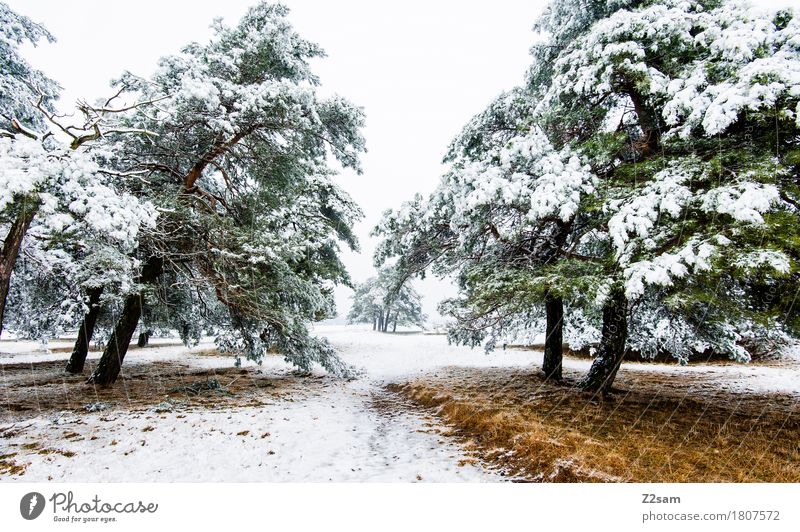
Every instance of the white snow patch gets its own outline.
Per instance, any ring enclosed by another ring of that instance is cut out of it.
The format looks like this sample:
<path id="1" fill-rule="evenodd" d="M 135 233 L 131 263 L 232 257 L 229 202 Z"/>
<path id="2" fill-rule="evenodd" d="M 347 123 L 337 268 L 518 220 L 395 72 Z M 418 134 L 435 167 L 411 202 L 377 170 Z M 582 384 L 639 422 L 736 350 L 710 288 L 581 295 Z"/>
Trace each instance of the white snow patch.
<path id="1" fill-rule="evenodd" d="M 346 361 L 364 370 L 361 378 L 350 382 L 324 377 L 298 394 L 276 399 L 265 406 L 210 410 L 132 411 L 111 410 L 77 415 L 69 411 L 53 418 L 40 416 L 0 428 L 9 435 L 3 443 L 20 453 L 14 460 L 30 464 L 24 475 L 8 477 L 11 481 L 119 481 L 229 481 L 498 481 L 506 479 L 498 472 L 460 461 L 470 458 L 455 442 L 437 432 L 443 427 L 430 415 L 404 407 L 401 399 L 384 391 L 383 384 L 410 379 L 446 366 L 479 367 L 513 367 L 540 366 L 542 355 L 537 351 L 510 349 L 484 354 L 483 350 L 448 345 L 445 336 L 420 334 L 381 334 L 360 326 L 318 326 L 315 332 L 328 338 Z M 800 395 L 800 349 L 795 349 L 795 359 L 783 366 L 719 365 L 624 364 L 622 373 L 644 371 L 671 375 L 702 374 L 719 384 L 720 389 L 744 393 L 782 393 Z M 192 354 L 211 346 L 207 340 L 193 350 L 179 345 L 162 345 L 170 340 L 154 339 L 155 347 L 130 351 L 126 365 L 155 360 L 175 360 L 205 368 L 231 366 L 232 358 Z M 1 342 L 0 363 L 66 359 L 69 353 L 32 353 L 35 342 Z M 70 458 L 57 453 L 44 455 L 23 451 L 21 444 L 34 442 L 76 455 Z M 279 374 L 293 369 L 279 357 L 267 357 L 261 367 L 264 372 Z M 567 358 L 564 367 L 582 372 L 589 368 L 591 360 Z M 63 439 L 65 431 L 78 433 L 83 440 Z M 375 408 L 376 399 L 388 404 L 388 408 Z M 70 344 L 53 341 L 50 347 Z"/>

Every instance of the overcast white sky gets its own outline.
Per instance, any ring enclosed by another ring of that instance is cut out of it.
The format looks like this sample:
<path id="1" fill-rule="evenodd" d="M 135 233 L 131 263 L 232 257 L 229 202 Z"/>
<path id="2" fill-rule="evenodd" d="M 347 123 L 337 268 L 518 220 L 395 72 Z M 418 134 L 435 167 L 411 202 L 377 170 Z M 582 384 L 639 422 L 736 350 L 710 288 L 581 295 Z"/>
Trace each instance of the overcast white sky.
<path id="1" fill-rule="evenodd" d="M 428 194 L 435 187 L 442 170 L 440 162 L 449 142 L 471 116 L 478 112 L 497 94 L 521 82 L 529 61 L 528 49 L 534 40 L 532 24 L 547 2 L 540 0 L 493 0 L 489 1 L 423 0 L 384 2 L 361 0 L 283 0 L 291 9 L 290 20 L 304 38 L 321 44 L 329 55 L 314 65 L 326 91 L 339 93 L 365 109 L 367 117 L 366 137 L 369 152 L 363 158 L 364 174 L 343 173 L 340 183 L 364 209 L 366 219 L 356 228 L 362 244 L 362 254 L 346 253 L 344 260 L 356 282 L 373 275 L 372 256 L 374 245 L 368 234 L 386 208 L 395 208 L 418 192 Z M 212 18 L 222 17 L 232 25 L 255 0 L 202 1 L 142 0 L 135 2 L 88 0 L 69 2 L 62 0 L 5 0 L 14 10 L 44 24 L 59 41 L 30 50 L 26 57 L 65 88 L 61 105 L 68 110 L 77 97 L 91 100 L 109 93 L 108 82 L 125 70 L 149 76 L 160 56 L 173 53 L 189 42 L 208 40 Z M 417 285 L 425 295 L 425 312 L 434 315 L 437 302 L 452 290 L 431 280 Z M 349 309 L 349 289 L 336 292 L 340 313 Z M 761 0 L 759 4 L 797 5 L 800 0 Z"/>

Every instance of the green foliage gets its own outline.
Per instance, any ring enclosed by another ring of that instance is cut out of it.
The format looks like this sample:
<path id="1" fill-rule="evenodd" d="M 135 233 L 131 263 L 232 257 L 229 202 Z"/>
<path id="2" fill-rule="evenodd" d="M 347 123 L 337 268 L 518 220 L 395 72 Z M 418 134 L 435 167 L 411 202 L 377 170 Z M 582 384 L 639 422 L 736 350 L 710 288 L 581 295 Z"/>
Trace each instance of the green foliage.
<path id="1" fill-rule="evenodd" d="M 412 276 L 428 270 L 457 278 L 460 296 L 442 303 L 442 312 L 457 319 L 450 338 L 473 346 L 485 340 L 490 347 L 515 329 L 527 330 L 541 319 L 541 303 L 547 293 L 561 296 L 581 327 L 600 328 L 599 316 L 613 286 L 623 288 L 629 313 L 628 346 L 649 357 L 666 351 L 683 361 L 695 353 L 719 352 L 746 361 L 759 343 L 776 347 L 798 333 L 791 295 L 798 291 L 798 123 L 800 51 L 795 42 L 800 26 L 794 11 L 768 12 L 746 10 L 729 1 L 626 1 L 554 0 L 535 25 L 544 35 L 532 48 L 533 62 L 525 86 L 509 90 L 471 120 L 447 151 L 451 167 L 430 199 L 418 198 L 384 217 L 375 234 L 384 238 L 375 256 L 378 265 L 395 258 L 397 267 Z"/>

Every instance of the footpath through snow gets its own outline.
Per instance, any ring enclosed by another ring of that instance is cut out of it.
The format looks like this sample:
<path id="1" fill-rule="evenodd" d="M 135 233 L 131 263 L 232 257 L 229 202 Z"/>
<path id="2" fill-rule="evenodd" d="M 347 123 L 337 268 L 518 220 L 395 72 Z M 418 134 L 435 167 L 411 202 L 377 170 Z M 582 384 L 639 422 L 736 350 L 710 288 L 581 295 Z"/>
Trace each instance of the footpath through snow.
<path id="1" fill-rule="evenodd" d="M 458 447 L 457 443 L 438 432 L 442 427 L 431 417 L 412 408 L 384 389 L 385 384 L 406 380 L 448 366 L 483 367 L 522 367 L 541 363 L 541 353 L 527 350 L 507 350 L 485 355 L 482 350 L 447 345 L 445 337 L 417 334 L 382 334 L 355 327 L 319 327 L 316 331 L 337 346 L 346 361 L 363 369 L 362 377 L 349 383 L 315 373 L 295 391 L 255 406 L 226 404 L 218 408 L 143 410 L 115 409 L 93 413 L 51 412 L 0 427 L 0 455 L 14 453 L 15 462 L 27 465 L 23 475 L 0 474 L 1 480 L 48 481 L 499 481 L 506 478 L 499 472 L 484 468 Z M 800 395 L 797 363 L 783 367 L 729 366 L 692 366 L 690 372 L 707 372 L 733 390 L 776 391 Z M 175 345 L 156 346 L 131 352 L 125 365 L 145 364 L 172 360 L 200 368 L 222 368 L 232 364 L 229 358 L 200 355 L 206 344 L 191 350 Z M 33 344 L 3 342 L 0 346 L 0 364 L 66 359 L 67 353 L 32 353 Z M 270 357 L 260 369 L 264 373 L 290 375 L 293 369 L 277 357 Z M 675 366 L 629 364 L 625 370 L 676 372 L 688 369 Z M 565 365 L 578 369 L 588 366 L 588 360 L 568 360 Z M 0 383 L 4 387 L 14 385 L 2 373 Z"/>
<path id="2" fill-rule="evenodd" d="M 466 364 L 527 363 L 531 353 L 485 357 L 481 351 L 447 347 L 444 337 L 384 335 L 352 328 L 335 327 L 321 330 L 342 351 L 345 359 L 365 370 L 359 379 L 348 382 L 316 375 L 309 378 L 309 389 L 266 406 L 159 412 L 116 410 L 92 413 L 60 412 L 0 427 L 0 446 L 17 453 L 16 462 L 29 464 L 24 474 L 3 478 L 24 481 L 490 481 L 504 480 L 500 473 L 485 470 L 439 432 L 435 420 L 409 408 L 382 388 L 385 382 L 459 361 Z M 232 364 L 229 358 L 192 355 L 206 344 L 191 350 L 169 344 L 131 352 L 125 365 L 172 359 L 200 367 L 221 367 Z M 0 364 L 66 359 L 67 353 L 30 353 L 35 344 L 0 343 Z M 289 365 L 272 357 L 263 364 L 262 371 L 291 372 Z M 31 444 L 38 443 L 58 451 L 41 454 Z"/>

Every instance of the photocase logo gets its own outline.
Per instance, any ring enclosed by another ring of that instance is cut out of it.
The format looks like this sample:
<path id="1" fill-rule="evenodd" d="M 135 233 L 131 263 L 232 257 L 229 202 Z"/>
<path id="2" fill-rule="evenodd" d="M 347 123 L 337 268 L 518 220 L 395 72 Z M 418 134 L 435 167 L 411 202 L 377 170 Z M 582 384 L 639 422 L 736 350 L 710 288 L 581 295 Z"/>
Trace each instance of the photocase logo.
<path id="1" fill-rule="evenodd" d="M 72 491 L 66 492 L 55 492 L 46 500 L 42 494 L 37 492 L 31 492 L 23 496 L 20 502 L 20 513 L 25 520 L 34 520 L 41 515 L 47 502 L 51 502 L 55 522 L 64 521 L 98 522 L 105 523 L 117 521 L 117 514 L 134 514 L 155 513 L 160 505 L 156 503 L 146 503 L 142 501 L 116 502 L 104 502 L 98 494 L 88 501 L 76 500 Z"/>
<path id="2" fill-rule="evenodd" d="M 32 492 L 23 496 L 20 502 L 20 512 L 23 518 L 27 520 L 32 520 L 37 518 L 43 512 L 45 505 L 45 499 L 43 495 L 37 492 Z"/>

